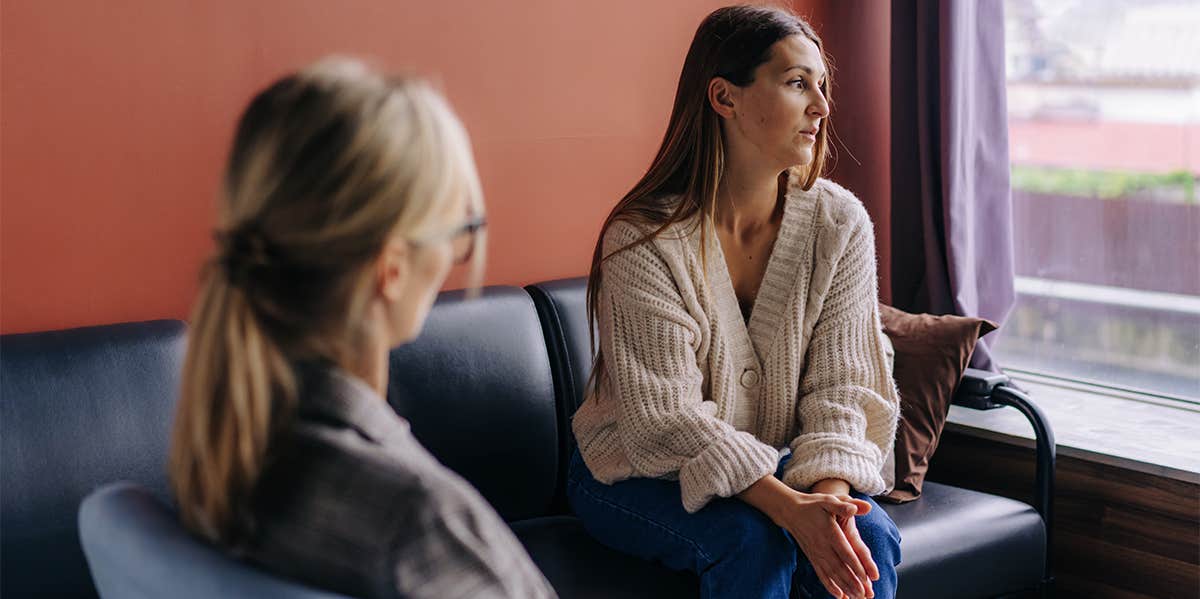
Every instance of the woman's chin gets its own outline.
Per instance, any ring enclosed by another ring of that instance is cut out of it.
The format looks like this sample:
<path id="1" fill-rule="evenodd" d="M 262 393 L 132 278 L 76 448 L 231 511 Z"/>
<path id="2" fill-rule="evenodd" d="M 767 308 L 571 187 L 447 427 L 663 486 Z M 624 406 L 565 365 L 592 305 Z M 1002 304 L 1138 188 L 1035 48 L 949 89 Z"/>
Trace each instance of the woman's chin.
<path id="1" fill-rule="evenodd" d="M 810 165 L 814 157 L 810 149 L 793 154 L 791 158 L 789 167 L 802 167 Z"/>

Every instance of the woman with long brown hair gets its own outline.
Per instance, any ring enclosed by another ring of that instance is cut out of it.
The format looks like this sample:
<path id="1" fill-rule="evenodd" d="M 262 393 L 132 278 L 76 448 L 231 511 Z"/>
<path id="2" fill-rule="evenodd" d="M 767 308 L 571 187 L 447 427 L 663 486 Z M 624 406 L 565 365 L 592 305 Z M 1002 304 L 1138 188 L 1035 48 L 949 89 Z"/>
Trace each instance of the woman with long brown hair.
<path id="1" fill-rule="evenodd" d="M 354 61 L 328 60 L 282 78 L 256 96 L 240 119 L 225 174 L 216 254 L 206 266 L 191 325 L 170 455 L 170 478 L 182 521 L 191 531 L 271 571 L 346 594 L 375 597 L 552 597 L 554 593 L 506 525 L 469 484 L 437 463 L 385 402 L 389 349 L 415 338 L 452 264 L 471 264 L 476 284 L 482 269 L 483 204 L 469 142 L 461 125 L 441 96 L 420 79 L 380 76 Z"/>
<path id="2" fill-rule="evenodd" d="M 685 60 L 665 138 L 647 173 L 614 208 L 602 227 L 590 274 L 588 305 L 600 346 L 586 397 L 572 422 L 578 445 L 569 468 L 568 497 L 590 534 L 615 549 L 698 573 L 703 597 L 894 597 L 900 552 L 900 531 L 869 496 L 885 493 L 892 484 L 888 462 L 899 415 L 899 397 L 890 373 L 878 312 L 873 228 L 865 209 L 852 193 L 821 177 L 828 145 L 831 79 L 821 40 L 804 20 L 779 8 L 738 6 L 716 10 L 700 24 Z"/>

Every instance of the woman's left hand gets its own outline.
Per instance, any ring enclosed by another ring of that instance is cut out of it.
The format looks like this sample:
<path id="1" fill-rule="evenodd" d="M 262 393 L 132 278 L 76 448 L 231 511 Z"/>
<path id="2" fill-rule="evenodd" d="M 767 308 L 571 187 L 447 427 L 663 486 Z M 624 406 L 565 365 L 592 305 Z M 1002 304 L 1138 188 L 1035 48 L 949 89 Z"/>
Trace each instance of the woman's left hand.
<path id="1" fill-rule="evenodd" d="M 870 580 L 878 580 L 881 575 L 871 555 L 870 550 L 862 539 L 857 529 L 855 516 L 840 516 L 834 516 L 839 526 L 843 531 L 854 552 L 858 557 Z M 853 502 L 860 507 L 856 515 L 863 515 L 870 511 L 871 505 L 864 501 L 846 495 L 841 497 Z M 868 583 L 867 587 L 868 597 L 873 596 L 873 591 Z"/>
<path id="2" fill-rule="evenodd" d="M 861 538 L 856 525 L 855 516 L 849 516 L 837 515 L 836 520 L 861 563 L 870 580 L 878 580 L 880 576 L 877 566 L 874 562 L 869 549 Z M 871 503 L 849 496 L 850 484 L 843 479 L 823 479 L 812 486 L 812 492 L 826 493 L 835 495 L 844 500 L 852 502 L 858 506 L 858 512 L 854 515 L 864 515 L 872 509 Z M 868 596 L 874 595 L 868 582 L 866 586 L 868 590 Z"/>

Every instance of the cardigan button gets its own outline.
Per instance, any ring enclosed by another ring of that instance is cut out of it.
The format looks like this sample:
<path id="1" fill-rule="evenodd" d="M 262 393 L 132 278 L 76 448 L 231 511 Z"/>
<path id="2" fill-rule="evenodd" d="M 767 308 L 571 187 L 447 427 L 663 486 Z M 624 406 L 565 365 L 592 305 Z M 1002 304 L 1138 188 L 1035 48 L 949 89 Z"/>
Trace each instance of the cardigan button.
<path id="1" fill-rule="evenodd" d="M 759 383 L 759 375 L 757 371 L 752 369 L 745 369 L 741 376 L 740 381 L 742 386 L 748 388 L 753 388 Z"/>

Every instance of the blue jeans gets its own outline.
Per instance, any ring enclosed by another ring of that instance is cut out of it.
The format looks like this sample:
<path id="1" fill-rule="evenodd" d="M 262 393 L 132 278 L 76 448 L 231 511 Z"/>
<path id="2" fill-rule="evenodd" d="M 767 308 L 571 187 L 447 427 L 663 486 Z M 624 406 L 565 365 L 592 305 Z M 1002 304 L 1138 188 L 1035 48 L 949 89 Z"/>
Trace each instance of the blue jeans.
<path id="1" fill-rule="evenodd" d="M 576 449 L 569 463 L 567 493 L 572 509 L 592 537 L 613 549 L 645 559 L 659 562 L 674 570 L 690 570 L 700 576 L 701 598 L 767 598 L 810 597 L 814 599 L 830 597 L 812 567 L 788 533 L 755 508 L 736 498 L 717 498 L 693 515 L 683 510 L 679 482 L 637 477 L 606 486 L 594 479 Z M 881 579 L 872 582 L 876 599 L 894 599 L 896 588 L 896 566 L 901 562 L 900 533 L 890 517 L 871 498 L 853 490 L 850 495 L 873 504 L 870 513 L 856 517 L 857 527 L 879 570 Z M 787 457 L 782 458 L 776 476 L 780 476 Z"/>

